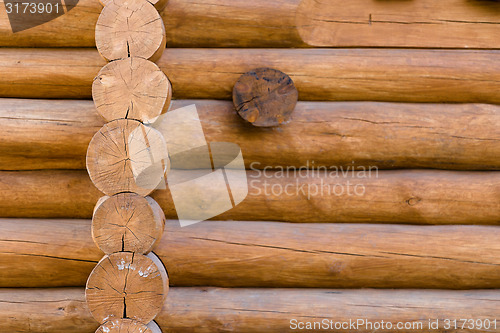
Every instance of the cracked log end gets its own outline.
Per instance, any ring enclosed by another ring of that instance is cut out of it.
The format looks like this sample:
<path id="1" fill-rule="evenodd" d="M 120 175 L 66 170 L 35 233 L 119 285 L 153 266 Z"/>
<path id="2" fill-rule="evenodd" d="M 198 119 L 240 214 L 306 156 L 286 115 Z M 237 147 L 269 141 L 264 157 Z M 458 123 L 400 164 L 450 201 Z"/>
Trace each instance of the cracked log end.
<path id="1" fill-rule="evenodd" d="M 168 172 L 170 164 L 165 140 L 159 131 L 133 120 L 121 119 L 106 123 L 93 137 L 88 148 L 86 165 L 91 180 L 99 190 L 109 196 L 124 192 L 132 192 L 144 196 L 149 194 L 163 181 L 165 173 Z"/>
<path id="2" fill-rule="evenodd" d="M 130 319 L 146 324 L 153 320 L 160 311 L 165 301 L 168 290 L 168 278 L 166 270 L 157 256 L 152 253 L 144 255 L 126 252 L 118 252 L 104 257 L 97 265 L 88 278 L 85 292 L 88 308 L 95 319 L 101 324 L 110 320 L 125 318 Z"/>
<path id="3" fill-rule="evenodd" d="M 95 243 L 104 253 L 109 254 L 122 251 L 144 254 L 150 252 L 158 240 L 160 240 L 164 229 L 165 217 L 161 207 L 151 197 L 143 197 L 133 193 L 121 193 L 116 195 L 100 200 L 94 212 L 92 220 L 92 236 Z"/>
<path id="4" fill-rule="evenodd" d="M 130 57 L 130 58 L 114 61 L 103 67 L 93 82 L 92 87 L 92 94 L 95 105 L 100 115 L 108 122 L 113 120 L 125 118 L 138 120 L 142 122 L 148 122 L 166 111 L 170 105 L 172 92 L 171 85 L 167 77 L 158 67 L 155 63 L 138 57 Z"/>
<path id="5" fill-rule="evenodd" d="M 237 112 L 241 117 L 255 126 L 264 127 L 278 126 L 289 121 L 298 99 L 298 92 L 289 76 L 281 71 L 269 68 L 259 68 L 250 71 L 242 75 L 235 84 L 233 90 L 233 102 Z"/>
<path id="6" fill-rule="evenodd" d="M 96 24 L 95 35 L 95 40 L 98 51 L 106 60 L 111 61 L 131 57 L 139 57 L 155 61 L 160 57 L 166 46 L 166 41 L 165 28 L 162 19 L 157 10 L 151 3 L 145 0 L 113 0 L 106 4 L 101 13 Z"/>
<path id="7" fill-rule="evenodd" d="M 146 325 L 136 321 L 129 319 L 116 319 L 108 321 L 99 327 L 95 333 L 161 333 L 161 330 L 157 324 L 153 321 Z"/>

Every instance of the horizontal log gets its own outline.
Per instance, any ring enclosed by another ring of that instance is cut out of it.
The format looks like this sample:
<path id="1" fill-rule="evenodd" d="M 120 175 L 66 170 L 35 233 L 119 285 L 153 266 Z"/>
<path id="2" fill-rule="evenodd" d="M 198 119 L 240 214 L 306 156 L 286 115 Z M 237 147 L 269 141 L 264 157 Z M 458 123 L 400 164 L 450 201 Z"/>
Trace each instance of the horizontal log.
<path id="1" fill-rule="evenodd" d="M 248 170 L 248 194 L 244 201 L 232 209 L 215 217 L 222 220 L 250 220 L 304 222 L 367 222 L 433 224 L 500 224 L 500 172 L 437 171 L 415 170 L 348 172 L 343 175 L 341 171 L 288 172 L 279 170 Z M 92 185 L 85 171 L 46 170 L 42 171 L 0 171 L 0 217 L 61 218 L 90 218 L 95 204 L 102 194 Z M 152 196 L 161 206 L 167 218 L 176 218 L 175 208 L 168 189 L 155 191 Z M 245 193 L 239 182 L 232 190 L 238 193 Z M 193 175 L 188 170 L 186 176 Z"/>
<path id="2" fill-rule="evenodd" d="M 266 287 L 363 288 L 429 288 L 462 289 L 500 288 L 500 226 L 424 226 L 308 223 L 207 221 L 182 229 L 175 220 L 168 220 L 162 240 L 154 250 L 167 268 L 171 286 Z M 84 286 L 91 271 L 103 255 L 92 242 L 89 220 L 42 220 L 0 219 L 0 287 L 53 287 Z"/>
<path id="3" fill-rule="evenodd" d="M 307 47 L 330 46 L 339 47 L 427 47 L 450 48 L 500 48 L 500 43 L 496 37 L 499 33 L 500 19 L 498 14 L 500 6 L 497 2 L 446 0 L 439 1 L 425 0 L 417 2 L 368 2 L 360 0 L 350 1 L 347 6 L 344 1 L 282 0 L 259 0 L 254 2 L 227 0 L 170 0 L 162 13 L 166 28 L 168 45 L 174 47 Z M 80 0 L 71 10 L 47 23 L 22 31 L 13 33 L 5 12 L 0 14 L 0 46 L 35 47 L 94 47 L 94 31 L 98 16 L 102 8 L 98 1 Z M 16 22 L 21 26 L 27 22 Z"/>
<path id="4" fill-rule="evenodd" d="M 375 330 L 382 333 L 395 332 L 416 333 L 429 330 L 429 319 L 433 321 L 438 320 L 438 327 L 431 331 L 438 333 L 451 332 L 445 326 L 445 319 L 467 318 L 494 321 L 500 319 L 500 292 L 496 290 L 460 291 L 368 290 L 298 289 L 229 289 L 207 288 L 172 288 L 168 296 L 163 310 L 155 320 L 164 332 L 183 332 L 201 333 L 234 331 L 243 333 L 260 332 L 290 332 L 293 326 L 322 321 L 340 323 L 364 319 L 365 323 L 350 331 L 368 332 L 373 331 L 367 323 L 374 325 L 390 322 L 394 326 L 390 329 L 386 326 Z M 83 289 L 75 288 L 61 289 L 0 289 L 0 329 L 5 332 L 37 332 L 41 333 L 56 332 L 91 333 L 98 327 L 97 323 L 92 319 L 85 303 Z M 461 329 L 461 324 L 458 329 L 451 330 L 456 333 L 495 331 L 491 326 L 489 331 L 481 328 Z M 399 322 L 408 325 L 406 330 L 396 329 Z M 317 327 L 306 332 L 319 332 L 326 331 Z M 347 332 L 350 330 L 335 330 L 334 326 L 328 331 Z"/>
<path id="5" fill-rule="evenodd" d="M 407 168 L 430 168 L 468 170 L 500 170 L 500 106 L 481 104 L 413 104 L 362 102 L 298 102 L 290 123 L 279 128 L 257 129 L 238 118 L 231 102 L 207 100 L 175 100 L 172 104 L 172 110 L 195 103 L 208 142 L 233 142 L 241 147 L 246 167 L 260 169 L 267 167 L 332 167 L 375 166 L 380 169 Z M 92 101 L 68 100 L 42 100 L 0 99 L 0 170 L 67 169 L 85 169 L 85 156 L 90 140 L 105 122 L 97 114 Z"/>
<path id="6" fill-rule="evenodd" d="M 496 93 L 500 87 L 500 50 L 421 50 L 399 49 L 175 49 L 167 48 L 158 64 L 172 82 L 174 98 L 230 99 L 233 85 L 242 74 L 256 67 L 269 67 L 277 69 L 289 75 L 299 90 L 299 100 L 325 100 L 348 101 L 358 100 L 412 102 L 470 102 L 500 104 L 500 96 Z M 105 62 L 94 49 L 0 49 L 0 97 L 39 98 L 90 98 L 92 81 Z"/>

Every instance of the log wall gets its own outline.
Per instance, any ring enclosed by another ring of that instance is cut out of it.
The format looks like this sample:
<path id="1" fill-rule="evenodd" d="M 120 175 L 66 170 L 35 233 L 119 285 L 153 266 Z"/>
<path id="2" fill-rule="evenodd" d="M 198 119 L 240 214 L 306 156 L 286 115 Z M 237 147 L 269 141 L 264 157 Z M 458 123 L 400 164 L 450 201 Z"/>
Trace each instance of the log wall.
<path id="1" fill-rule="evenodd" d="M 241 146 L 248 170 L 249 195 L 241 204 L 209 221 L 181 229 L 175 220 L 168 220 L 165 235 L 153 251 L 165 262 L 173 287 L 157 320 L 164 332 L 290 332 L 292 318 L 304 321 L 366 319 L 370 321 L 414 322 L 423 324 L 400 332 L 414 333 L 428 331 L 427 320 L 464 318 L 500 320 L 500 171 L 500 38 L 500 1 L 426 0 L 410 1 L 226 0 L 170 0 L 160 12 L 166 28 L 168 47 L 157 63 L 173 84 L 174 108 L 196 103 L 208 142 L 233 142 Z M 105 62 L 95 48 L 95 24 L 103 6 L 94 0 L 65 1 L 66 13 L 42 25 L 13 34 L 5 11 L 0 11 L 0 263 L 0 332 L 94 332 L 98 326 L 85 306 L 83 284 L 102 254 L 92 243 L 89 218 L 100 195 L 83 169 L 86 149 L 93 134 L 103 125 L 90 100 L 92 82 Z M 243 73 L 258 67 L 273 67 L 291 76 L 299 92 L 299 101 L 290 124 L 277 128 L 259 130 L 240 121 L 229 101 L 234 84 Z M 312 160 L 316 166 L 376 167 L 370 176 L 312 171 Z M 152 193 L 169 219 L 177 218 L 169 188 Z M 280 173 L 279 166 L 308 167 L 304 175 Z M 453 330 L 458 333 L 485 332 L 479 327 Z M 441 321 L 436 333 L 450 332 Z M 374 329 L 382 333 L 396 332 L 392 329 Z M 260 170 L 269 165 L 275 170 Z M 0 0 L 0 9 L 8 3 Z"/>

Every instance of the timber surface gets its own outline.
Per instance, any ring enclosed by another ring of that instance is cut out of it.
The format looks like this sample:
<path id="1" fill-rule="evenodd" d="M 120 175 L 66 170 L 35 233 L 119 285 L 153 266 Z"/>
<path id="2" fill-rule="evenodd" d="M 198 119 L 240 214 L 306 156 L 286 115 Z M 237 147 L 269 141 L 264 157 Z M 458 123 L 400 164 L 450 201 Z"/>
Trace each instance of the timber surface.
<path id="1" fill-rule="evenodd" d="M 394 290 L 280 289 L 269 289 L 171 288 L 163 309 L 156 320 L 164 332 L 197 333 L 225 332 L 230 331 L 245 333 L 260 332 L 264 333 L 285 332 L 290 330 L 290 320 L 295 319 L 300 322 L 329 320 L 341 322 L 361 318 L 374 322 L 383 320 L 391 322 L 395 325 L 399 322 L 421 322 L 424 326 L 429 319 L 439 319 L 461 317 L 468 317 L 495 320 L 500 318 L 499 290 L 453 291 L 438 290 L 434 291 Z M 83 288 L 73 288 L 47 289 L 0 289 L 0 330 L 7 332 L 27 332 L 50 333 L 58 332 L 93 333 L 98 326 L 91 316 L 85 304 Z M 455 333 L 474 333 L 485 332 L 481 329 L 457 329 Z M 442 320 L 440 328 L 432 332 L 441 333 L 448 332 Z M 418 333 L 423 331 L 416 325 L 414 329 L 405 330 L 404 333 Z M 395 332 L 391 330 L 376 330 L 381 333 Z M 313 330 L 307 332 L 321 332 L 321 330 Z"/>
<path id="2" fill-rule="evenodd" d="M 166 266 L 172 286 L 266 287 L 363 288 L 427 288 L 460 289 L 500 288 L 500 226 L 429 226 L 299 223 L 240 221 L 207 221 L 181 229 L 177 221 L 169 220 L 166 226 L 166 232 L 154 251 Z M 104 254 L 92 242 L 89 220 L 0 219 L 0 287 L 54 287 L 83 286 L 91 271 Z"/>
<path id="3" fill-rule="evenodd" d="M 195 103 L 207 142 L 233 142 L 240 146 L 247 168 L 262 169 L 266 167 L 341 167 L 345 170 L 354 166 L 375 167 L 379 169 L 412 168 L 427 168 L 469 170 L 500 170 L 500 106 L 483 104 L 447 104 L 356 102 L 298 102 L 290 123 L 277 128 L 257 129 L 241 120 L 234 110 L 231 102 L 208 100 L 174 100 L 171 110 Z M 85 156 L 91 138 L 104 124 L 91 101 L 61 100 L 0 99 L 0 155 L 0 170 L 69 169 L 85 169 Z"/>
<path id="4" fill-rule="evenodd" d="M 247 172 L 248 195 L 244 201 L 234 208 L 215 217 L 222 220 L 247 220 L 304 222 L 379 223 L 436 224 L 481 224 L 498 225 L 500 220 L 500 172 L 475 172 L 424 170 L 366 171 L 362 177 L 347 173 L 343 175 L 317 171 L 299 177 L 279 170 L 271 171 L 251 170 Z M 0 171 L 0 217 L 55 218 L 90 218 L 96 202 L 102 194 L 94 187 L 85 171 L 47 170 L 43 171 Z M 178 218 L 168 189 L 154 191 L 152 196 L 162 208 L 167 218 Z M 192 171 L 180 171 L 189 177 Z"/>
<path id="5" fill-rule="evenodd" d="M 500 104 L 500 50 L 437 50 L 387 49 L 183 49 L 167 48 L 157 63 L 171 81 L 174 99 L 231 99 L 233 85 L 243 73 L 258 67 L 271 67 L 288 74 L 292 79 L 299 93 L 299 100 L 338 101 L 369 101 L 487 103 Z M 0 97 L 39 98 L 90 98 L 92 81 L 105 62 L 94 49 L 18 49 L 0 49 Z"/>
<path id="6" fill-rule="evenodd" d="M 168 47 L 411 47 L 458 48 L 500 48 L 500 4 L 496 1 L 427 0 L 413 1 L 374 1 L 352 0 L 347 3 L 340 0 L 258 0 L 254 1 L 236 0 L 170 0 L 161 12 L 166 28 Z M 19 47 L 95 47 L 94 31 L 102 5 L 92 0 L 80 0 L 77 5 L 65 14 L 45 24 L 13 34 L 6 14 L 3 10 L 0 15 L 0 46 Z"/>

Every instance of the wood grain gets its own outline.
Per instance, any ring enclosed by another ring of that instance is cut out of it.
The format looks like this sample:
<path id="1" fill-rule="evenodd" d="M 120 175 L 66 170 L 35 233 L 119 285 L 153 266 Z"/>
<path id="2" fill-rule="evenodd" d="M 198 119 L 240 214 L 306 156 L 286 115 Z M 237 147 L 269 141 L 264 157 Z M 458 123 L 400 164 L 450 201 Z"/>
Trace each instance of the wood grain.
<path id="1" fill-rule="evenodd" d="M 261 0 L 250 2 L 241 0 L 170 0 L 161 13 L 166 26 L 167 39 L 171 47 L 316 47 L 320 46 L 337 47 L 381 47 L 496 48 L 500 47 L 498 37 L 500 4 L 495 1 L 426 0 L 416 1 L 350 1 L 347 5 L 344 1 L 282 0 Z M 75 7 L 63 15 L 47 23 L 19 33 L 12 33 L 6 13 L 2 11 L 0 15 L 0 46 L 37 47 L 95 47 L 94 34 L 95 24 L 102 7 L 97 1 L 80 0 Z"/>
<path id="2" fill-rule="evenodd" d="M 159 258 L 152 253 L 145 255 L 127 252 L 117 252 L 103 257 L 92 271 L 86 283 L 85 294 L 87 305 L 93 317 L 102 324 L 109 320 L 126 318 L 146 324 L 155 318 L 162 308 L 168 293 L 168 277 L 165 269 Z"/>
<path id="3" fill-rule="evenodd" d="M 401 322 L 421 322 L 424 326 L 429 319 L 464 317 L 496 320 L 500 317 L 499 308 L 500 293 L 496 290 L 460 291 L 370 290 L 295 289 L 235 289 L 199 288 L 172 288 L 162 312 L 157 318 L 157 322 L 164 332 L 190 332 L 197 333 L 224 332 L 230 329 L 236 332 L 247 333 L 256 332 L 271 333 L 290 330 L 290 320 L 294 318 L 301 321 L 320 321 L 324 319 L 340 322 L 363 318 L 372 322 L 384 320 L 394 323 Z M 42 333 L 57 332 L 92 333 L 98 327 L 85 306 L 83 288 L 65 288 L 63 289 L 0 289 L 0 327 L 3 331 L 36 332 Z M 479 333 L 485 330 L 471 329 L 457 329 L 457 333 Z M 438 333 L 444 333 L 449 331 L 444 329 L 441 321 L 440 329 L 432 330 Z M 406 330 L 405 333 L 419 333 L 422 329 Z M 393 330 L 377 330 L 383 333 L 393 332 Z"/>
<path id="4" fill-rule="evenodd" d="M 172 90 L 170 82 L 163 72 L 152 62 L 139 57 L 130 57 L 130 58 L 114 61 L 108 64 L 101 69 L 92 84 L 92 95 L 97 111 L 107 122 L 122 118 L 133 119 L 143 122 L 148 121 L 167 111 L 170 105 Z"/>
<path id="5" fill-rule="evenodd" d="M 167 222 L 166 233 L 154 250 L 168 269 L 171 286 L 268 287 L 360 288 L 432 288 L 459 289 L 500 288 L 500 246 L 497 240 L 500 234 L 500 226 L 430 226 L 298 223 L 242 221 L 207 221 L 181 229 L 176 221 Z M 88 276 L 103 254 L 91 241 L 89 220 L 0 219 L 0 269 L 4 272 L 0 277 L 0 287 L 53 287 L 84 286 Z"/>
<path id="6" fill-rule="evenodd" d="M 234 84 L 243 73 L 258 67 L 271 67 L 286 73 L 292 78 L 299 93 L 299 100 L 340 101 L 365 101 L 491 103 L 500 104 L 500 98 L 497 92 L 500 87 L 500 50 L 424 50 L 396 49 L 183 49 L 167 48 L 158 64 L 168 77 L 174 87 L 173 99 L 191 98 L 230 99 Z M 30 49 L 0 49 L 0 97 L 41 98 L 91 98 L 91 82 L 105 63 L 93 49 L 56 50 Z"/>
<path id="7" fill-rule="evenodd" d="M 432 168 L 466 170 L 500 170 L 500 106 L 480 104 L 414 104 L 355 102 L 298 102 L 290 123 L 277 129 L 259 129 L 244 123 L 235 113 L 231 102 L 207 100 L 175 100 L 172 104 L 172 110 L 195 103 L 207 142 L 234 142 L 240 146 L 247 168 L 261 169 L 267 166 L 289 166 L 300 167 L 309 164 L 308 168 L 324 166 L 351 167 L 355 165 L 376 166 L 380 169 L 407 168 Z M 90 101 L 69 100 L 65 101 L 0 99 L 0 125 L 3 129 L 0 133 L 0 170 L 45 169 L 85 169 L 85 152 L 91 139 L 103 124 Z"/>
<path id="8" fill-rule="evenodd" d="M 348 171 L 344 177 L 325 177 L 325 172 L 316 170 L 314 175 L 309 172 L 299 177 L 288 176 L 281 171 L 271 171 L 249 170 L 247 174 L 249 192 L 245 200 L 234 208 L 214 218 L 224 220 L 267 220 L 301 222 L 329 222 L 437 224 L 483 224 L 498 225 L 500 218 L 500 172 L 431 171 L 427 170 L 372 171 L 371 176 L 353 178 Z M 0 172 L 0 217 L 64 218 L 90 218 L 95 204 L 101 195 L 91 183 L 85 171 L 36 171 Z M 167 218 L 176 218 L 174 206 L 168 189 L 155 191 L 152 196 L 161 206 Z"/>
<path id="9" fill-rule="evenodd" d="M 126 119 L 119 119 L 105 124 L 93 137 L 89 144 L 86 157 L 86 167 L 91 180 L 100 191 L 109 196 L 124 192 L 130 192 L 145 196 L 151 193 L 160 182 L 164 174 L 168 170 L 169 162 L 165 139 L 160 132 L 137 121 Z M 155 166 L 159 166 L 157 177 L 143 177 L 143 171 Z"/>
<path id="10" fill-rule="evenodd" d="M 140 254 L 145 254 L 151 251 L 154 245 L 160 240 L 163 233 L 165 217 L 159 205 L 151 197 L 143 197 L 133 193 L 122 193 L 109 197 L 104 197 L 99 200 L 94 210 L 92 220 L 92 237 L 95 243 L 104 253 L 109 254 L 116 252 L 132 252 Z"/>
<path id="11" fill-rule="evenodd" d="M 166 46 L 165 28 L 162 20 L 158 12 L 148 0 L 127 0 L 125 1 L 112 1 L 107 3 L 102 10 L 96 23 L 95 30 L 95 43 L 99 52 L 106 60 L 110 61 L 132 57 L 139 57 L 156 61 L 162 54 Z"/>

